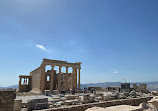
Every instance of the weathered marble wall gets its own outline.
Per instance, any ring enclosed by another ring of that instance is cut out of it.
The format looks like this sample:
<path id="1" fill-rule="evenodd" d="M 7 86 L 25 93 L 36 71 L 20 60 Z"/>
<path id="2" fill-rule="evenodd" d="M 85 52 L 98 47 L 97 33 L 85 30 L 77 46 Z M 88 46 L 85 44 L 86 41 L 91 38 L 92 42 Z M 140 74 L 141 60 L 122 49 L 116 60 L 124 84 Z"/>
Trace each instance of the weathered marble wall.
<path id="1" fill-rule="evenodd" d="M 40 86 L 41 74 L 41 68 L 40 67 L 36 69 L 29 74 L 32 75 L 32 90 L 33 90 L 35 91 L 40 90 Z"/>

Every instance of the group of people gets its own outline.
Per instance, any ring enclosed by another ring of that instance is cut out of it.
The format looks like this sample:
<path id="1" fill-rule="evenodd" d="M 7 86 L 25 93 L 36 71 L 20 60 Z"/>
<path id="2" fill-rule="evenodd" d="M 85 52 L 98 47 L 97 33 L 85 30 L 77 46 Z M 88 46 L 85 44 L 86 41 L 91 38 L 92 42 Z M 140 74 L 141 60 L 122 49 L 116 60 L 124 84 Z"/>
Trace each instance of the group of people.
<path id="1" fill-rule="evenodd" d="M 61 90 L 60 93 L 61 95 L 65 95 L 65 93 L 67 93 L 72 94 L 72 95 L 76 93 L 78 91 L 74 88 L 70 90 L 69 88 L 66 92 L 66 90 Z"/>

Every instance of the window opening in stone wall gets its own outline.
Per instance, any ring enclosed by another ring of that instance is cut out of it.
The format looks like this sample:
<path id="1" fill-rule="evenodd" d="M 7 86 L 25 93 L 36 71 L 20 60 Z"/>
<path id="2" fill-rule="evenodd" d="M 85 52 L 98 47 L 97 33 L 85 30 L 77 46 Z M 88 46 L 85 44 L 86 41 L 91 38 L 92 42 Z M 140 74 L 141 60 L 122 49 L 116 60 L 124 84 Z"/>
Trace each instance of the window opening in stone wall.
<path id="1" fill-rule="evenodd" d="M 47 76 L 47 81 L 50 81 L 50 76 Z"/>

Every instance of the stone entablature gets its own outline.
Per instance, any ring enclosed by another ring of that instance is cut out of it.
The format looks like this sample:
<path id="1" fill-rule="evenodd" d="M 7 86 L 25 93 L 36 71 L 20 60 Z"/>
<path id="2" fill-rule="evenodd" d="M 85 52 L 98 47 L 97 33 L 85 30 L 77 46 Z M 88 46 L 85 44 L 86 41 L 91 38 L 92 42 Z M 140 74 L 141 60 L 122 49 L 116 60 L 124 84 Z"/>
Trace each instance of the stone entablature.
<path id="1" fill-rule="evenodd" d="M 71 63 L 67 62 L 67 61 L 53 60 L 44 58 L 42 64 L 43 65 L 50 65 L 61 66 L 70 67 L 74 67 L 78 69 L 82 68 L 81 67 L 80 64 L 81 66 L 81 62 Z"/>

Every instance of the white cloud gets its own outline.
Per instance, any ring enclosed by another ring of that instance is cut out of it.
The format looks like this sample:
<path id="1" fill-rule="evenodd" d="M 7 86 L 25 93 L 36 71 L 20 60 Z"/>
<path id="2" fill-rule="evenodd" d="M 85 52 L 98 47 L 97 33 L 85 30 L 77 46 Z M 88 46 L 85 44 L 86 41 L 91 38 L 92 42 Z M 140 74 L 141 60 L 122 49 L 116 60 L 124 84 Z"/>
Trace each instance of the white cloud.
<path id="1" fill-rule="evenodd" d="M 119 73 L 119 71 L 115 71 L 112 73 L 117 74 Z"/>
<path id="2" fill-rule="evenodd" d="M 46 49 L 43 45 L 36 45 L 36 47 L 41 48 L 39 49 L 43 50 L 47 52 L 51 52 L 50 51 Z"/>
<path id="3" fill-rule="evenodd" d="M 36 45 L 36 47 L 40 48 L 42 50 L 46 50 L 46 48 L 42 45 Z"/>

